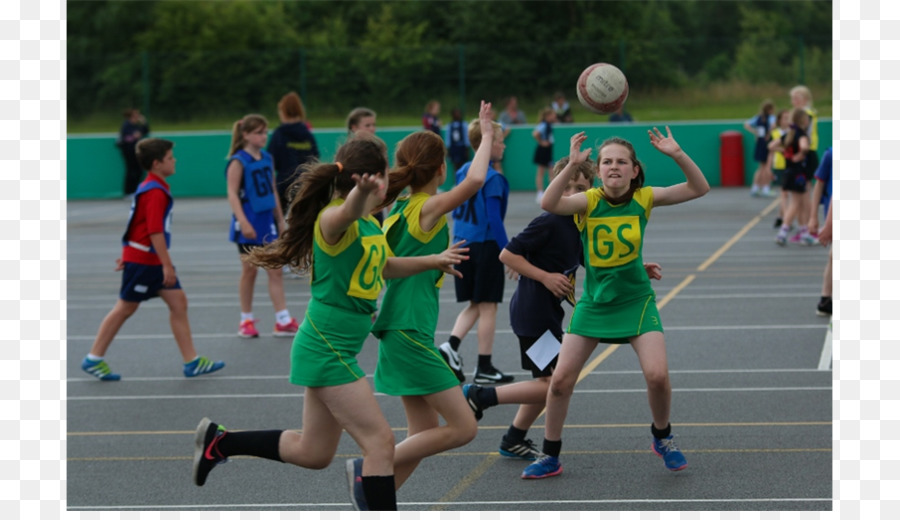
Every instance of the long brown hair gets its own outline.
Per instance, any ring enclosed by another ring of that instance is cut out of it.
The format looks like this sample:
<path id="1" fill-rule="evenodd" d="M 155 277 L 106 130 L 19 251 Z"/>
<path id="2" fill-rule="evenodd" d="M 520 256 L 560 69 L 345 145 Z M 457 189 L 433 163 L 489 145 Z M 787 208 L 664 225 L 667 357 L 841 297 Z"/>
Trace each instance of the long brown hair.
<path id="1" fill-rule="evenodd" d="M 275 269 L 287 265 L 301 272 L 308 271 L 313 264 L 313 245 L 316 219 L 323 208 L 328 205 L 335 195 L 345 199 L 355 185 L 352 175 L 384 173 L 387 169 L 387 148 L 383 140 L 371 134 L 364 132 L 352 135 L 336 152 L 335 162 L 325 163 L 316 160 L 308 162 L 300 167 L 301 173 L 288 190 L 292 201 L 287 214 L 287 224 L 285 232 L 274 241 L 264 246 L 252 250 L 246 258 L 250 263 L 268 269 Z"/>
<path id="2" fill-rule="evenodd" d="M 282 97 L 278 104 L 278 108 L 282 113 L 285 118 L 292 119 L 298 119 L 301 121 L 306 121 L 306 114 L 304 106 L 300 97 L 296 92 L 292 91 Z"/>
<path id="3" fill-rule="evenodd" d="M 638 159 L 633 145 L 628 141 L 622 138 L 616 137 L 610 137 L 601 144 L 598 150 L 597 166 L 599 172 L 600 163 L 602 155 L 602 150 L 607 146 L 615 144 L 620 145 L 629 150 L 631 162 L 638 168 L 638 175 L 631 179 L 629 189 L 626 193 L 619 197 L 610 197 L 605 190 L 602 192 L 604 198 L 611 204 L 617 205 L 631 201 L 636 190 L 644 185 L 645 179 L 645 175 L 643 166 Z"/>
<path id="4" fill-rule="evenodd" d="M 389 171 L 388 184 L 384 206 L 388 206 L 394 201 L 407 186 L 417 189 L 427 185 L 437 175 L 445 159 L 445 149 L 443 141 L 439 135 L 431 131 L 422 130 L 409 135 L 399 142 L 395 151 L 394 168 Z"/>
<path id="5" fill-rule="evenodd" d="M 230 157 L 245 146 L 246 142 L 242 134 L 254 131 L 261 127 L 268 127 L 268 122 L 264 116 L 257 114 L 249 114 L 234 123 L 232 130 L 232 138 L 228 157 Z"/>

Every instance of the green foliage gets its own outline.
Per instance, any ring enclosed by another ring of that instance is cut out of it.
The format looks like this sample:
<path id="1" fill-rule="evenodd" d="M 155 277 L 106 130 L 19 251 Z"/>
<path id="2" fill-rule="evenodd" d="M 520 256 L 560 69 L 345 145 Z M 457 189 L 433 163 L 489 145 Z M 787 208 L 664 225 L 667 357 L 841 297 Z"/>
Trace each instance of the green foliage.
<path id="1" fill-rule="evenodd" d="M 417 120 L 427 99 L 439 99 L 446 108 L 463 104 L 469 117 L 479 98 L 500 101 L 511 94 L 542 106 L 557 89 L 574 99 L 574 83 L 583 67 L 603 60 L 624 69 L 633 91 L 672 90 L 733 80 L 753 84 L 829 83 L 831 75 L 831 1 L 747 1 L 743 2 L 677 1 L 413 1 L 152 1 L 138 2 L 69 0 L 68 5 L 68 90 L 70 119 L 86 118 L 98 112 L 118 113 L 126 106 L 140 106 L 154 118 L 188 121 L 224 115 L 233 120 L 248 112 L 272 113 L 278 98 L 289 90 L 299 91 L 310 113 L 345 115 L 353 106 L 369 106 L 382 113 L 408 113 Z"/>

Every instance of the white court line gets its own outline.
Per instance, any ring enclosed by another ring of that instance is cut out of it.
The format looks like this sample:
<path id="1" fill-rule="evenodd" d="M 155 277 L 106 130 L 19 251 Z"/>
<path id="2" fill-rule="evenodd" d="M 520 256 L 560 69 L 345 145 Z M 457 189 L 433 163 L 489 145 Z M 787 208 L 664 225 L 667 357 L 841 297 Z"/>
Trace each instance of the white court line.
<path id="1" fill-rule="evenodd" d="M 831 368 L 832 360 L 832 328 L 833 322 L 829 321 L 829 325 L 826 334 L 818 366 L 818 370 L 828 370 Z"/>
<path id="2" fill-rule="evenodd" d="M 68 396 L 66 401 L 123 401 L 146 400 L 173 400 L 196 399 L 233 399 L 250 398 L 254 399 L 265 398 L 294 398 L 304 396 L 303 392 L 295 393 L 266 393 L 244 394 L 203 394 L 187 395 L 183 394 L 175 395 L 144 395 L 124 396 L 120 395 L 110 396 Z M 832 386 L 823 386 L 821 387 L 755 387 L 733 388 L 685 388 L 673 389 L 672 393 L 701 392 L 783 392 L 806 391 L 832 391 Z M 637 389 L 609 389 L 587 390 L 576 390 L 574 394 L 599 394 L 646 393 L 646 387 Z M 375 392 L 376 396 L 388 396 L 382 393 Z"/>
<path id="3" fill-rule="evenodd" d="M 497 505 L 510 506 L 501 510 L 512 511 L 520 511 L 519 505 L 594 504 L 657 504 L 680 503 L 686 504 L 733 503 L 787 503 L 810 502 L 832 502 L 833 498 L 827 498 L 789 498 L 701 499 L 596 499 L 592 500 L 512 501 L 478 501 L 456 502 L 398 502 L 398 506 L 415 506 L 419 507 L 452 506 Z M 167 509 L 190 510 L 221 510 L 225 508 L 249 508 L 253 509 L 266 508 L 282 509 L 287 508 L 317 508 L 330 507 L 346 509 L 349 503 L 258 503 L 256 504 L 198 504 L 165 505 L 153 504 L 104 506 L 67 506 L 67 510 L 116 510 L 129 509 L 148 510 Z"/>
<path id="4" fill-rule="evenodd" d="M 812 324 L 802 325 L 788 324 L 786 325 L 744 325 L 722 326 L 682 326 L 666 327 L 665 331 L 713 331 L 762 330 L 805 329 L 821 329 L 823 325 Z M 116 336 L 116 341 L 133 340 L 169 340 L 173 338 L 171 332 L 160 334 L 121 334 Z M 236 333 L 193 333 L 193 339 L 217 339 L 238 337 Z M 95 335 L 70 335 L 65 338 L 69 341 L 91 341 L 95 340 Z M 497 329 L 494 334 L 513 334 L 512 329 Z M 435 330 L 436 337 L 449 334 L 452 330 Z"/>

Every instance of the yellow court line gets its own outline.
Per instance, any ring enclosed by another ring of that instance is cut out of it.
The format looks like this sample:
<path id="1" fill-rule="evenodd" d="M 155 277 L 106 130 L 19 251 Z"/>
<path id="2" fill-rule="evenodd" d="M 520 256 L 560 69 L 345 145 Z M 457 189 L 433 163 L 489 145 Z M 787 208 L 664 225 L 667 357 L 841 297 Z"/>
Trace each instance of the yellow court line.
<path id="1" fill-rule="evenodd" d="M 697 268 L 697 272 L 703 272 L 727 251 L 754 226 L 760 222 L 763 217 L 779 205 L 780 199 L 776 198 L 759 214 L 752 219 L 739 231 Z M 594 359 L 587 363 L 580 373 L 576 381 L 576 385 L 620 348 L 621 344 L 611 344 Z M 476 470 L 481 474 L 496 461 L 496 457 L 488 458 L 451 490 L 457 496 L 475 481 L 472 476 Z M 658 302 L 657 307 L 661 309 L 697 277 L 691 273 L 662 299 Z M 448 494 L 441 498 L 440 502 L 452 500 Z M 544 416 L 545 408 L 538 417 Z"/>

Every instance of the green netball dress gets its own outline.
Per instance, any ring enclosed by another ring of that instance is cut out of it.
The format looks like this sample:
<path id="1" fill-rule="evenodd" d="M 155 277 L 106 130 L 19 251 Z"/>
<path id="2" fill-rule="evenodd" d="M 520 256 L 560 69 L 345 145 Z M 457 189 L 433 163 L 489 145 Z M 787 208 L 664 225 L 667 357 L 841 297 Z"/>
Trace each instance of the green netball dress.
<path id="1" fill-rule="evenodd" d="M 355 360 L 371 328 L 371 315 L 375 311 L 377 298 L 384 284 L 382 273 L 387 259 L 392 253 L 376 220 L 370 216 L 358 220 L 349 227 L 336 245 L 330 245 L 325 242 L 320 227 L 321 211 L 316 221 L 313 248 L 313 266 L 311 274 L 311 297 L 306 314 L 292 345 L 290 383 L 313 387 L 346 384 L 366 376 Z M 344 200 L 336 199 L 323 209 L 342 204 Z"/>
<path id="2" fill-rule="evenodd" d="M 653 290 L 643 265 L 642 253 L 643 237 L 653 204 L 652 187 L 636 189 L 632 201 L 614 206 L 602 198 L 602 188 L 594 188 L 585 192 L 589 204 L 584 219 L 576 215 L 575 220 L 581 234 L 586 270 L 582 295 L 575 308 L 567 332 L 598 339 L 606 343 L 627 342 L 629 338 L 651 331 L 663 331 Z"/>
<path id="3" fill-rule="evenodd" d="M 438 294 L 444 279 L 444 273 L 437 270 L 429 270 L 413 276 L 388 280 L 381 311 L 372 329 L 374 335 L 379 338 L 379 354 L 374 380 L 376 390 L 389 395 L 427 395 L 458 386 L 458 380 L 441 356 L 434 344 L 434 336 L 439 310 Z M 424 192 L 399 199 L 384 224 L 385 238 L 395 256 L 418 256 L 442 253 L 449 245 L 449 231 L 446 218 L 442 215 L 431 231 L 422 231 L 419 219 L 422 208 L 430 196 Z"/>

